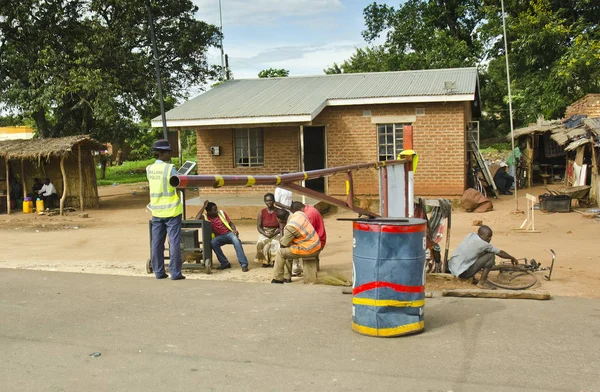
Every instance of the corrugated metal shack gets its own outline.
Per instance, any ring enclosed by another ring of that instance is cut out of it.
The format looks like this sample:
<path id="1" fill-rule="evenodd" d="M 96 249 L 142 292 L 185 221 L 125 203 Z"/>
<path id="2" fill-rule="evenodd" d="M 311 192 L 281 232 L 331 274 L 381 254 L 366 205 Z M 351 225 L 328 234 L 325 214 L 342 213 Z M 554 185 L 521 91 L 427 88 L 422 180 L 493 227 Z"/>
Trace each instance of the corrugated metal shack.
<path id="1" fill-rule="evenodd" d="M 589 198 L 597 202 L 600 192 L 600 183 L 598 174 L 600 138 L 600 118 L 589 118 L 585 115 L 576 115 L 563 120 L 540 121 L 527 127 L 515 130 L 515 138 L 518 143 L 526 146 L 523 152 L 522 164 L 526 169 L 527 173 L 531 173 L 528 177 L 529 186 L 546 181 L 563 181 L 566 188 L 590 186 Z"/>

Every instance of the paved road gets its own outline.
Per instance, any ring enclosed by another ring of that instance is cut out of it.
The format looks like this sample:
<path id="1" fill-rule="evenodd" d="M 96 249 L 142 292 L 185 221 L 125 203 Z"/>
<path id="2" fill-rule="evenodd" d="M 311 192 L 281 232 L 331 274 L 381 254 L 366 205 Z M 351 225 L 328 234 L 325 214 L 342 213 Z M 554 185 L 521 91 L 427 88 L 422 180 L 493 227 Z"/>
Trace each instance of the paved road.
<path id="1" fill-rule="evenodd" d="M 26 271 L 0 269 L 0 380 L 4 391 L 388 391 L 600 391 L 600 301 L 568 298 L 546 301 L 433 298 L 426 303 L 425 333 L 408 337 L 385 339 L 361 336 L 351 331 L 351 296 L 341 294 L 336 287 L 200 281 L 159 281 L 146 277 L 129 277 Z M 92 352 L 101 352 L 101 357 L 89 357 Z"/>

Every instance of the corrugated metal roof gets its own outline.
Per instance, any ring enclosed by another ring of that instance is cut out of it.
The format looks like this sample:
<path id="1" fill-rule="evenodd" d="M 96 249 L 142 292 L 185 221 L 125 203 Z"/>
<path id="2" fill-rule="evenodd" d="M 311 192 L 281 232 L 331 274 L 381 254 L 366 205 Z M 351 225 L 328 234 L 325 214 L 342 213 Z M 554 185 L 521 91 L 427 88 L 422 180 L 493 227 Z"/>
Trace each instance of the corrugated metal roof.
<path id="1" fill-rule="evenodd" d="M 167 112 L 167 121 L 188 120 L 310 115 L 314 115 L 329 100 L 412 97 L 433 97 L 430 101 L 444 101 L 446 97 L 469 94 L 475 97 L 477 86 L 477 68 L 428 70 L 330 75 L 260 79 L 247 79 L 227 81 L 216 87 Z M 444 88 L 447 81 L 455 81 L 456 88 L 449 91 Z M 159 116 L 153 121 L 161 121 Z"/>

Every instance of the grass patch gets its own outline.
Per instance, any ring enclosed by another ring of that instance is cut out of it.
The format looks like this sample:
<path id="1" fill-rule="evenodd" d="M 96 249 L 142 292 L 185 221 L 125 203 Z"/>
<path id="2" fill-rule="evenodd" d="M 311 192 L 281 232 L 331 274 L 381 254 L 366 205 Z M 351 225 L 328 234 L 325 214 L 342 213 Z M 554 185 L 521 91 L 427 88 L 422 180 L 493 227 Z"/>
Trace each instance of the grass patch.
<path id="1" fill-rule="evenodd" d="M 113 185 L 114 183 L 125 184 L 143 182 L 147 182 L 146 173 L 146 167 L 155 162 L 154 158 L 149 160 L 135 161 L 127 161 L 119 166 L 109 166 L 106 168 L 105 179 L 100 179 L 100 168 L 96 167 L 97 182 L 98 186 L 104 186 Z M 172 162 L 177 168 L 179 165 L 179 158 L 173 158 Z"/>
<path id="2" fill-rule="evenodd" d="M 348 287 L 352 286 L 352 279 L 346 274 L 340 271 L 336 270 L 332 270 L 330 271 L 323 271 L 319 272 L 318 283 L 327 285 L 338 286 L 344 286 Z"/>

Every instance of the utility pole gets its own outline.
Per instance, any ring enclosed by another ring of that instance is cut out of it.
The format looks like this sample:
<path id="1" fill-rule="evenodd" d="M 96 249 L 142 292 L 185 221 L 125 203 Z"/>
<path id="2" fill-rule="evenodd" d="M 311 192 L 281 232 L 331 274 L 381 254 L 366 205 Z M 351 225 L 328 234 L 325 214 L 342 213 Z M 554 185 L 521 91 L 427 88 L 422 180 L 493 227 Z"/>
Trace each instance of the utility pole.
<path id="1" fill-rule="evenodd" d="M 166 120 L 166 116 L 164 106 L 164 101 L 162 89 L 161 72 L 160 68 L 158 52 L 155 35 L 153 18 L 151 8 L 150 0 L 145 1 L 148 14 L 148 20 L 153 52 L 157 82 L 161 115 L 162 119 L 163 133 L 164 139 L 168 140 L 168 132 Z"/>
<path id="2" fill-rule="evenodd" d="M 505 56 L 506 63 L 507 81 L 508 91 L 509 113 L 510 123 L 511 137 L 511 141 L 512 147 L 511 154 L 514 154 L 515 146 L 513 120 L 512 100 L 511 93 L 511 86 L 509 68 L 509 56 L 507 42 L 506 17 L 505 15 L 504 2 L 505 1 L 501 0 L 502 13 L 503 29 L 504 36 Z M 516 177 L 514 180 L 515 189 L 514 190 L 515 207 L 517 212 L 519 210 L 518 205 L 518 180 Z M 516 161 L 516 157 L 514 157 L 515 164 L 515 168 L 517 163 Z M 515 176 L 517 171 L 515 170 Z"/>
<path id="3" fill-rule="evenodd" d="M 221 76 L 225 76 L 228 80 L 228 72 L 226 67 L 227 67 L 225 60 L 224 50 L 223 43 L 223 28 L 222 13 L 221 0 L 219 0 L 219 5 L 220 27 L 220 38 L 221 60 L 221 64 L 222 70 L 225 74 Z"/>

